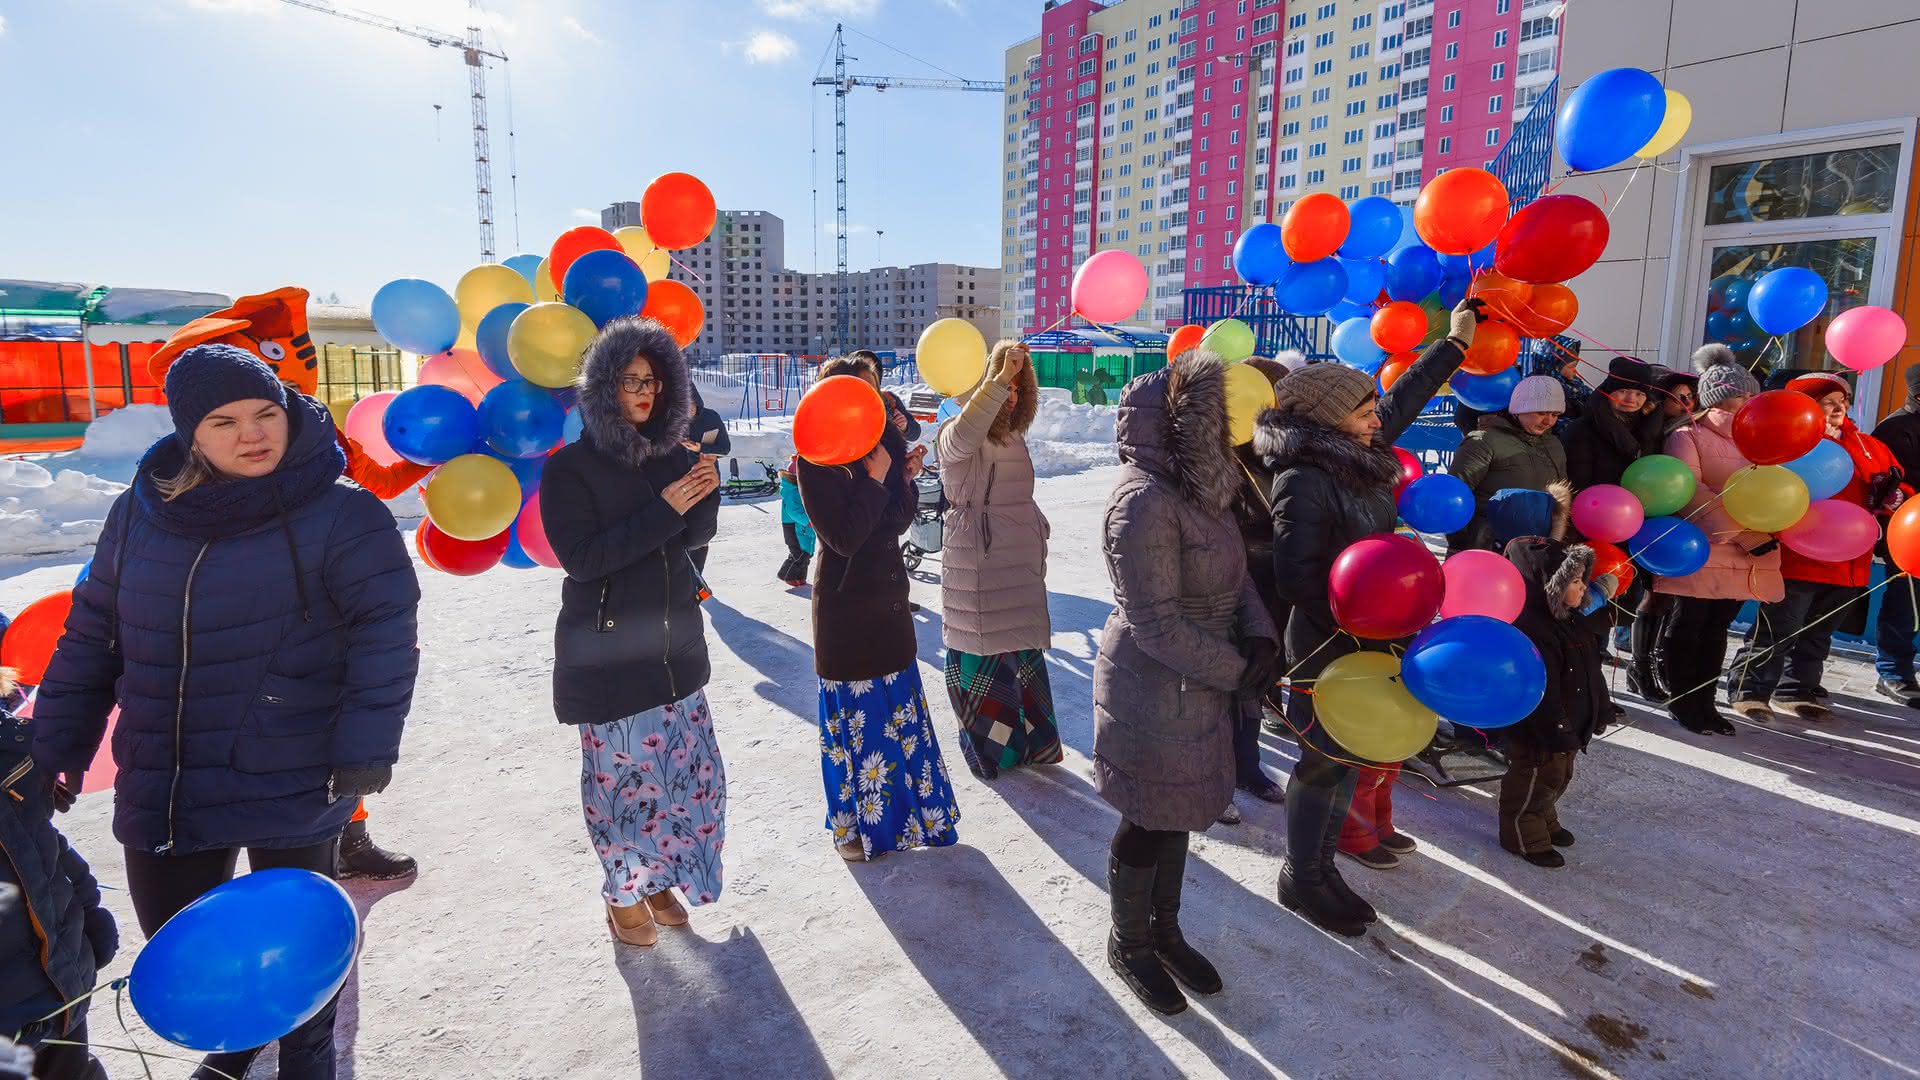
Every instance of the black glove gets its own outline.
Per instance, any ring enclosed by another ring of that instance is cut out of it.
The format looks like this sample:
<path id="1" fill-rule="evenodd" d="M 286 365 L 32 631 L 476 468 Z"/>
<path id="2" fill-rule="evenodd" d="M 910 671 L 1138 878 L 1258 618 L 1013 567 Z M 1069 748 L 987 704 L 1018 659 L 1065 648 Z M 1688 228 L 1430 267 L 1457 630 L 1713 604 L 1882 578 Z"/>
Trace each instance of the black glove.
<path id="1" fill-rule="evenodd" d="M 1780 542 L 1778 538 L 1773 537 L 1747 552 L 1751 557 L 1764 557 L 1777 549 Z"/>
<path id="2" fill-rule="evenodd" d="M 351 798 L 359 798 L 381 792 L 390 784 L 392 777 L 392 767 L 371 768 L 338 768 L 333 771 L 329 787 L 329 801 Z"/>
<path id="3" fill-rule="evenodd" d="M 1278 679 L 1280 659 L 1279 649 L 1274 642 L 1263 638 L 1255 638 L 1242 643 L 1240 649 L 1248 663 L 1236 692 L 1242 700 L 1260 701 L 1272 688 Z"/>
<path id="4" fill-rule="evenodd" d="M 112 960 L 117 953 L 119 938 L 117 924 L 111 913 L 103 905 L 88 909 L 85 915 L 85 932 L 95 954 L 96 968 L 104 969 Z"/>

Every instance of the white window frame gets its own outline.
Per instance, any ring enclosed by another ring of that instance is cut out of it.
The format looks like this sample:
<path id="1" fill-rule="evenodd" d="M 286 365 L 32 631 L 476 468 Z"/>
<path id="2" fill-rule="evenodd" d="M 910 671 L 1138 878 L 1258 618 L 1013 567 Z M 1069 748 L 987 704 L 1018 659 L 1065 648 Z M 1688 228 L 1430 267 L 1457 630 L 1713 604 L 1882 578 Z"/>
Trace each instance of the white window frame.
<path id="1" fill-rule="evenodd" d="M 1872 282 L 1865 304 L 1891 307 L 1895 292 L 1905 215 L 1913 179 L 1916 117 L 1908 116 L 1747 138 L 1682 148 L 1680 167 L 1686 179 L 1677 186 L 1669 253 L 1661 340 L 1666 358 L 1689 356 L 1698 343 L 1708 291 L 1704 275 L 1712 248 L 1740 242 L 1803 242 L 1842 237 L 1871 236 L 1876 240 Z M 1707 226 L 1701 222 L 1713 167 L 1731 162 L 1803 155 L 1898 142 L 1899 168 L 1889 213 Z M 1856 423 L 1869 428 L 1878 420 L 1884 367 L 1860 374 L 1852 412 Z"/>

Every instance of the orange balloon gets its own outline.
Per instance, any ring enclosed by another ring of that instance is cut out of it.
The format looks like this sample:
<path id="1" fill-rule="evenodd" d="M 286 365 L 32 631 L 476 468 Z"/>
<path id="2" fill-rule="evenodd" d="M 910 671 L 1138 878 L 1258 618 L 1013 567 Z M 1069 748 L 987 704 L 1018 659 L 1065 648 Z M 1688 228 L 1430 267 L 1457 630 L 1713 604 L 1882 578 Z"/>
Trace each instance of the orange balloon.
<path id="1" fill-rule="evenodd" d="M 16 668 L 19 684 L 36 687 L 42 682 L 51 659 L 64 632 L 73 601 L 73 589 L 66 589 L 41 598 L 28 605 L 13 619 L 0 643 L 0 667 Z"/>
<path id="2" fill-rule="evenodd" d="M 431 526 L 431 522 L 423 519 L 416 529 L 415 536 L 416 551 L 420 559 L 428 568 L 439 571 L 440 567 L 433 560 L 426 545 L 426 533 Z"/>
<path id="3" fill-rule="evenodd" d="M 796 410 L 792 429 L 794 445 L 799 456 L 817 465 L 830 466 L 848 464 L 866 457 L 881 440 L 886 422 L 885 407 L 877 391 L 863 379 L 852 375 L 836 375 L 820 381 L 806 393 Z"/>
<path id="4" fill-rule="evenodd" d="M 1616 598 L 1624 593 L 1631 584 L 1634 576 L 1634 567 L 1628 555 L 1614 544 L 1588 539 L 1583 542 L 1594 552 L 1595 560 L 1591 573 L 1593 578 L 1613 574 L 1619 582 L 1612 596 Z"/>
<path id="5" fill-rule="evenodd" d="M 670 279 L 663 279 L 649 284 L 641 317 L 656 320 L 668 329 L 682 348 L 688 347 L 700 334 L 704 324 L 704 308 L 693 290 L 682 282 Z"/>
<path id="6" fill-rule="evenodd" d="M 1399 353 L 1416 348 L 1426 337 L 1429 327 L 1427 313 L 1418 305 L 1408 301 L 1394 301 L 1373 314 L 1370 325 L 1371 336 L 1376 345 L 1390 353 Z"/>
<path id="7" fill-rule="evenodd" d="M 1906 502 L 1890 519 L 1887 526 L 1887 543 L 1894 564 L 1910 575 L 1920 571 L 1920 498 Z"/>
<path id="8" fill-rule="evenodd" d="M 1397 379 L 1405 373 L 1419 355 L 1413 351 L 1404 351 L 1394 355 L 1381 364 L 1378 375 L 1382 393 L 1390 388 Z"/>
<path id="9" fill-rule="evenodd" d="M 1307 195 L 1294 204 L 1285 214 L 1282 224 L 1282 244 L 1288 256 L 1296 262 L 1311 262 L 1332 256 L 1346 239 L 1350 226 L 1350 213 L 1345 203 L 1333 194 L 1323 192 Z"/>
<path id="10" fill-rule="evenodd" d="M 1527 283 L 1517 281 L 1495 271 L 1489 270 L 1475 274 L 1469 294 L 1486 300 L 1490 313 L 1511 323 L 1517 323 L 1527 310 L 1535 287 Z"/>
<path id="11" fill-rule="evenodd" d="M 1473 342 L 1460 369 L 1476 375 L 1493 375 L 1505 370 L 1516 362 L 1520 346 L 1519 334 L 1510 325 L 1498 320 L 1491 319 L 1480 324 L 1475 331 Z"/>
<path id="12" fill-rule="evenodd" d="M 1495 240 L 1509 216 L 1510 204 L 1509 194 L 1500 180 L 1483 170 L 1474 168 L 1453 168 L 1427 182 L 1417 197 L 1414 208 L 1415 231 L 1427 245 L 1442 254 L 1463 255 L 1474 253 Z"/>
<path id="13" fill-rule="evenodd" d="M 1526 338 L 1550 338 L 1564 333 L 1577 318 L 1579 307 L 1577 298 L 1569 286 L 1557 284 L 1535 285 L 1525 310 L 1516 313 L 1515 326 Z"/>
<path id="14" fill-rule="evenodd" d="M 1169 361 L 1188 350 L 1198 346 L 1205 333 L 1205 327 L 1190 324 L 1181 326 L 1172 333 L 1168 339 L 1166 355 Z"/>
<path id="15" fill-rule="evenodd" d="M 625 252 L 619 242 L 610 232 L 595 226 L 583 225 L 567 230 L 555 242 L 549 254 L 549 276 L 557 291 L 564 285 L 566 273 L 574 260 L 590 251 L 607 249 Z"/>
<path id="16" fill-rule="evenodd" d="M 714 227 L 717 215 L 715 200 L 705 184 L 691 175 L 677 172 L 662 175 L 649 184 L 641 199 L 642 224 L 655 244 L 671 250 L 692 247 L 706 238 Z"/>

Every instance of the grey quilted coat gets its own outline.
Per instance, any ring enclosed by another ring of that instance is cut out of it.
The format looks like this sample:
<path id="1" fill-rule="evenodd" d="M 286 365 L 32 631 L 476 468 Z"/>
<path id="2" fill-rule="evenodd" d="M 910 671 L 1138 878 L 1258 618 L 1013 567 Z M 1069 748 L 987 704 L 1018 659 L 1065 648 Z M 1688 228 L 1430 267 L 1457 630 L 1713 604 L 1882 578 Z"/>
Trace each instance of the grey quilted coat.
<path id="1" fill-rule="evenodd" d="M 1248 667 L 1239 645 L 1255 637 L 1277 642 L 1279 636 L 1247 572 L 1243 542 L 1231 508 L 1238 482 L 1226 435 L 1223 365 L 1211 354 L 1192 349 L 1168 368 L 1132 380 L 1121 393 L 1116 435 L 1124 470 L 1104 513 L 1104 550 L 1117 604 L 1107 620 L 1094 669 L 1096 789 L 1130 822 L 1149 829 L 1200 831 L 1211 825 L 1231 800 L 1235 777 L 1232 736 L 1236 712 L 1234 690 Z"/>

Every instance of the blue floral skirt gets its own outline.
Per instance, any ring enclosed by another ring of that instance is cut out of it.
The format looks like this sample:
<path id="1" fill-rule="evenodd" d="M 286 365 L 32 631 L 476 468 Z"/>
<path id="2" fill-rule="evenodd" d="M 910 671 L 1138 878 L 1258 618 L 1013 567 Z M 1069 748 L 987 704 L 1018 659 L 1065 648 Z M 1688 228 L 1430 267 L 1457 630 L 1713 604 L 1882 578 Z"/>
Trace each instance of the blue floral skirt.
<path id="1" fill-rule="evenodd" d="M 838 844 L 857 834 L 868 856 L 907 848 L 945 846 L 956 842 L 959 813 L 937 742 L 916 666 L 878 680 L 847 682 L 821 680 L 819 706 L 823 774 L 828 808 L 826 824 Z"/>
<path id="2" fill-rule="evenodd" d="M 677 702 L 605 724 L 581 725 L 583 815 L 604 872 L 603 897 L 614 907 L 639 903 L 644 897 L 678 886 L 694 906 L 714 901 L 722 890 L 722 852 L 725 840 L 726 779 L 705 692 L 697 691 Z"/>

